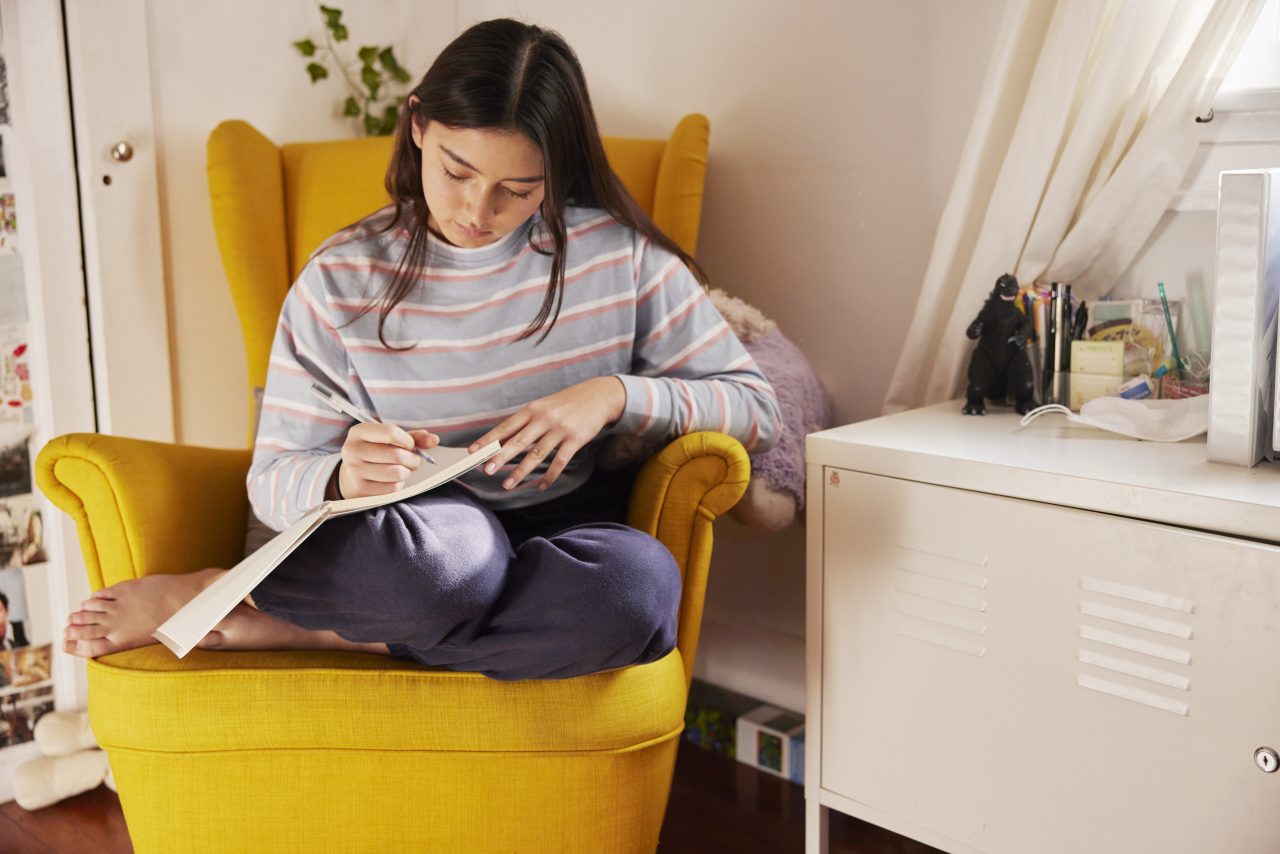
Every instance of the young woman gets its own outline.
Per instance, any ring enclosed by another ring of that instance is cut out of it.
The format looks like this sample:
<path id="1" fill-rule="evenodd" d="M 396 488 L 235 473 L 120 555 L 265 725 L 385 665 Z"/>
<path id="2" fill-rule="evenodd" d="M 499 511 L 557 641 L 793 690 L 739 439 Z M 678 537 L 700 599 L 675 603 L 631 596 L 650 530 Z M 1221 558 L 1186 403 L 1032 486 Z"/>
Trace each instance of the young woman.
<path id="1" fill-rule="evenodd" d="M 422 497 L 327 522 L 286 561 L 203 642 L 219 648 L 337 648 L 377 652 L 504 679 L 565 677 L 654 660 L 673 648 L 681 581 L 673 558 L 660 542 L 623 524 L 632 471 L 602 472 L 595 463 L 600 442 L 613 433 L 660 441 L 699 429 L 724 430 L 757 452 L 771 445 L 781 425 L 774 392 L 708 300 L 697 265 L 640 212 L 606 162 L 579 62 L 559 35 L 506 19 L 472 26 L 445 49 L 409 97 L 386 180 L 393 204 L 333 236 L 316 251 L 286 298 L 275 341 L 248 488 L 255 514 L 280 530 L 327 498 L 382 494 L 395 490 L 422 461 L 416 450 L 500 441 L 503 449 L 485 467 Z M 151 576 L 101 590 L 70 617 L 63 647 L 89 657 L 151 642 L 150 632 L 221 571 L 212 569 L 186 575 Z M 310 394 L 311 383 L 321 383 L 382 419 L 369 425 L 335 415 Z"/>

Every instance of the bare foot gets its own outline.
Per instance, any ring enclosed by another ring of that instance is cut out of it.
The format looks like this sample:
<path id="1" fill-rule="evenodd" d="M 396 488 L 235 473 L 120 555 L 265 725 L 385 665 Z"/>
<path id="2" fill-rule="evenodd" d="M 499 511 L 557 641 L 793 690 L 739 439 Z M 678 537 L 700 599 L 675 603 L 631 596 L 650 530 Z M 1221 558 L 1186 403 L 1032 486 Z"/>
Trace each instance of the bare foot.
<path id="1" fill-rule="evenodd" d="M 186 574 L 159 574 L 122 582 L 96 592 L 69 616 L 62 647 L 69 654 L 92 658 L 155 643 L 153 632 L 176 611 L 215 580 L 223 570 L 212 568 Z M 347 641 L 332 632 L 309 631 L 269 616 L 242 602 L 197 645 L 203 648 L 228 649 L 321 649 L 387 653 L 385 644 L 359 644 Z"/>
<path id="2" fill-rule="evenodd" d="M 95 592 L 81 604 L 80 609 L 69 615 L 62 646 L 65 652 L 83 657 L 94 657 L 155 643 L 152 633 L 175 612 L 216 579 L 222 570 L 212 568 L 186 574 L 158 574 L 122 582 Z"/>
<path id="3" fill-rule="evenodd" d="M 263 650 L 306 649 L 368 652 L 378 654 L 388 654 L 387 644 L 371 644 L 351 642 L 330 631 L 308 630 L 268 615 L 245 603 L 240 603 L 197 645 L 202 648 L 230 650 Z"/>

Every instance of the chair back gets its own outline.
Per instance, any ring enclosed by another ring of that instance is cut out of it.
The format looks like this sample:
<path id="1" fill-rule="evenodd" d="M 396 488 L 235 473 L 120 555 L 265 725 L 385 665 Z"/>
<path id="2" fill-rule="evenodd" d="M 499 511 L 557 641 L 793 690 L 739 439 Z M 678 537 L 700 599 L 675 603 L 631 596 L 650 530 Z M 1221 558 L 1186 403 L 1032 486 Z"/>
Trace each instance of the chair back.
<path id="1" fill-rule="evenodd" d="M 219 124 L 208 139 L 208 175 L 215 233 L 244 336 L 251 407 L 250 444 L 276 324 L 286 293 L 315 248 L 332 234 L 389 203 L 383 181 L 392 150 L 391 136 L 278 146 L 243 120 L 231 120 Z M 709 124 L 704 115 L 685 115 L 667 140 L 608 137 L 602 139 L 611 165 L 638 204 L 668 236 L 692 256 L 696 247 L 705 179 Z"/>

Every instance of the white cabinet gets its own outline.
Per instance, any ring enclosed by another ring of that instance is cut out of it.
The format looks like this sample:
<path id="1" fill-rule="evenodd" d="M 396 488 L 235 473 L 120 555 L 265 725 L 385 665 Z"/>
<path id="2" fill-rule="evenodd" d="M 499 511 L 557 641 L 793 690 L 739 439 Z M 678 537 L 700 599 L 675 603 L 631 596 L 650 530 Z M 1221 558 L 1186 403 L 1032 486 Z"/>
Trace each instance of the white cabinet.
<path id="1" fill-rule="evenodd" d="M 1265 773 L 1254 760 L 1258 748 L 1280 749 L 1280 547 L 1280 473 L 1273 467 L 1245 470 L 1205 463 L 1203 441 L 1162 446 L 1039 422 L 1021 429 L 1015 416 L 963 417 L 954 403 L 815 434 L 810 440 L 807 782 L 809 851 L 822 850 L 827 808 L 835 808 L 951 852 L 1280 852 L 1280 773 Z"/>

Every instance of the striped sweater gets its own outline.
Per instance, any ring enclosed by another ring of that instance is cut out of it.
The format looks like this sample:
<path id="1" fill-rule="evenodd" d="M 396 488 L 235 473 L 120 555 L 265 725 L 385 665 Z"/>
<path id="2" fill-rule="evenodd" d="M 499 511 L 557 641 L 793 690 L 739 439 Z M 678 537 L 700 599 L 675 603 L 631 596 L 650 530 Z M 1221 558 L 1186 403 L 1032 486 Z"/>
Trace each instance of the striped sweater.
<path id="1" fill-rule="evenodd" d="M 285 299 L 272 349 L 258 435 L 246 486 L 256 515 L 270 526 L 281 530 L 321 502 L 352 420 L 328 409 L 308 391 L 313 381 L 328 386 L 386 422 L 437 432 L 443 445 L 466 446 L 527 403 L 593 377 L 617 375 L 627 390 L 624 415 L 577 455 L 545 493 L 533 488 L 549 459 L 509 492 L 500 485 L 520 457 L 492 476 L 475 470 L 458 481 L 495 510 L 536 503 L 571 492 L 592 474 L 599 442 L 610 433 L 630 434 L 658 442 L 704 428 L 729 433 L 755 453 L 771 447 L 782 426 L 774 391 L 682 261 L 597 209 L 569 208 L 564 300 L 555 327 L 539 345 L 537 335 L 517 341 L 544 299 L 552 259 L 529 245 L 547 239 L 537 216 L 496 244 L 467 250 L 431 238 L 427 265 L 417 273 L 417 286 L 389 314 L 383 335 L 396 351 L 378 341 L 379 308 L 356 318 L 360 309 L 378 296 L 397 267 L 410 233 L 401 227 L 386 231 L 390 207 L 338 233 L 316 250 Z"/>

